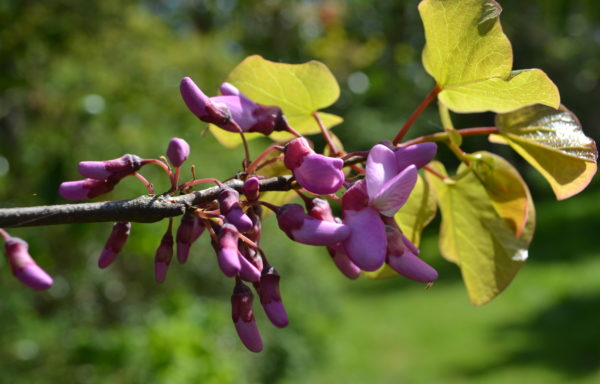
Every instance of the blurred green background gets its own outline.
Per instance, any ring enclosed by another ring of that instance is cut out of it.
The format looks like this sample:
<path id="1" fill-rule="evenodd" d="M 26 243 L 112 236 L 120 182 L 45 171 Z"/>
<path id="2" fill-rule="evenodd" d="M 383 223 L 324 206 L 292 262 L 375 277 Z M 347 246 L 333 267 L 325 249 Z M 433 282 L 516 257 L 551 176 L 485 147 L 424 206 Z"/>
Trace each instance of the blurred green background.
<path id="1" fill-rule="evenodd" d="M 194 245 L 191 260 L 184 266 L 173 263 L 166 283 L 158 287 L 153 280 L 153 255 L 167 222 L 133 226 L 131 238 L 116 264 L 101 272 L 95 263 L 110 229 L 110 223 L 11 230 L 11 234 L 25 238 L 38 262 L 55 278 L 55 287 L 44 293 L 30 292 L 12 277 L 4 259 L 0 257 L 0 383 L 365 383 L 600 383 L 600 250 L 597 243 L 600 190 L 596 181 L 580 195 L 563 202 L 554 201 L 548 184 L 506 148 L 469 138 L 466 150 L 483 148 L 504 154 L 521 169 L 537 201 L 538 225 L 528 262 L 504 295 L 480 309 L 469 305 L 457 268 L 442 260 L 437 249 L 437 220 L 426 230 L 422 256 L 441 272 L 441 278 L 430 290 L 402 279 L 349 282 L 336 271 L 324 250 L 292 243 L 267 220 L 263 247 L 282 276 L 282 292 L 291 320 L 288 329 L 270 327 L 259 306 L 255 313 L 267 348 L 258 356 L 247 352 L 238 340 L 230 319 L 231 282 L 220 274 L 206 236 Z M 293 1 L 177 0 L 32 1 L 0 0 L 0 207 L 63 203 L 56 191 L 60 181 L 75 179 L 77 161 L 114 158 L 128 152 L 151 158 L 163 154 L 171 136 L 184 137 L 192 146 L 191 160 L 199 175 L 226 178 L 238 171 L 242 150 L 223 150 L 183 104 L 177 91 L 180 78 L 190 76 L 211 95 L 230 70 L 247 55 L 260 54 L 269 59 L 295 63 L 317 58 L 333 69 L 343 93 L 331 110 L 347 120 L 335 129 L 349 150 L 364 150 L 382 139 L 390 138 L 433 85 L 420 63 L 423 35 L 414 0 Z M 596 0 L 505 0 L 502 22 L 515 50 L 515 68 L 542 67 L 560 87 L 563 103 L 579 116 L 588 135 L 600 139 L 600 3 Z M 441 129 L 433 107 L 414 125 L 412 136 Z M 134 179 L 125 181 L 107 198 L 122 199 L 145 193 L 143 186 Z M 491 114 L 456 116 L 456 127 L 491 125 Z M 161 191 L 167 188 L 158 169 L 143 170 Z M 254 153 L 268 141 L 256 141 Z"/>

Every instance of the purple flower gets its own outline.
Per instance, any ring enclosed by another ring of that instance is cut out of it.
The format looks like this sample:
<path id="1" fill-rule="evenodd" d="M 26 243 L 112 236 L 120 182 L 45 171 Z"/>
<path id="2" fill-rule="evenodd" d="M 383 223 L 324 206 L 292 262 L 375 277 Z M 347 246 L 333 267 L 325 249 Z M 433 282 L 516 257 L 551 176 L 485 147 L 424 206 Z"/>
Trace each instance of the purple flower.
<path id="1" fill-rule="evenodd" d="M 70 200 L 79 201 L 93 198 L 109 192 L 112 190 L 119 180 L 114 181 L 113 179 L 101 180 L 92 179 L 88 178 L 88 179 L 64 182 L 59 186 L 59 194 L 64 198 Z"/>
<path id="2" fill-rule="evenodd" d="M 260 180 L 256 177 L 249 177 L 244 183 L 242 187 L 242 191 L 248 200 L 249 201 L 254 201 L 258 200 L 260 193 Z"/>
<path id="3" fill-rule="evenodd" d="M 241 269 L 241 262 L 238 253 L 238 245 L 239 233 L 236 227 L 226 222 L 221 228 L 218 234 L 217 255 L 219 267 L 226 276 L 233 277 L 239 273 Z"/>
<path id="4" fill-rule="evenodd" d="M 387 250 L 387 239 L 385 227 L 382 217 L 392 217 L 407 200 L 415 185 L 418 177 L 417 168 L 423 166 L 429 162 L 435 154 L 437 146 L 433 143 L 425 143 L 402 148 L 395 151 L 384 145 L 378 144 L 372 148 L 367 159 L 365 180 L 358 181 L 345 193 L 342 199 L 344 222 L 352 229 L 352 233 L 344 243 L 344 248 L 351 261 L 363 270 L 374 271 L 381 267 L 385 261 Z"/>
<path id="5" fill-rule="evenodd" d="M 263 348 L 262 340 L 255 321 L 252 307 L 253 295 L 250 289 L 245 285 L 239 281 L 238 281 L 235 286 L 233 294 L 231 298 L 232 312 L 232 319 L 239 337 L 246 348 L 253 352 L 260 352 Z"/>
<path id="6" fill-rule="evenodd" d="M 161 283 L 165 281 L 169 265 L 172 259 L 173 254 L 173 250 L 174 240 L 171 231 L 170 226 L 168 230 L 164 235 L 158 248 L 155 255 L 155 278 L 158 283 Z"/>
<path id="7" fill-rule="evenodd" d="M 131 222 L 116 222 L 113 227 L 111 232 L 97 263 L 102 270 L 112 264 L 123 247 L 130 234 L 131 226 Z"/>
<path id="8" fill-rule="evenodd" d="M 278 224 L 281 230 L 285 232 L 292 240 L 309 245 L 334 245 L 344 240 L 349 236 L 350 232 L 349 228 L 343 224 L 316 219 L 306 214 L 303 208 L 298 204 L 287 204 L 279 208 L 277 214 Z"/>
<path id="9" fill-rule="evenodd" d="M 183 264 L 187 261 L 192 243 L 198 239 L 203 232 L 205 228 L 199 218 L 192 214 L 185 214 L 182 218 L 176 234 L 177 252 L 177 256 L 179 263 Z"/>
<path id="10" fill-rule="evenodd" d="M 315 153 L 304 138 L 296 138 L 288 143 L 285 148 L 284 163 L 286 167 L 292 171 L 296 179 L 301 186 L 310 192 L 317 194 L 329 194 L 337 192 L 344 182 L 344 175 L 342 171 L 343 165 L 343 160 L 338 158 L 333 158 Z"/>
<path id="11" fill-rule="evenodd" d="M 87 178 L 99 180 L 104 180 L 109 178 L 118 179 L 137 172 L 143 165 L 141 158 L 135 155 L 130 154 L 126 154 L 116 159 L 103 161 L 83 161 L 78 164 L 78 170 L 81 175 Z"/>
<path id="12" fill-rule="evenodd" d="M 243 211 L 239 202 L 239 193 L 235 190 L 225 186 L 219 194 L 218 199 L 220 206 L 221 213 L 225 216 L 228 222 L 234 225 L 241 232 L 246 232 L 252 228 L 252 221 Z"/>
<path id="13" fill-rule="evenodd" d="M 22 239 L 14 237 L 10 237 L 5 240 L 5 252 L 13 273 L 22 283 L 35 290 L 45 290 L 51 287 L 53 280 L 46 272 L 37 265 L 28 252 L 28 244 Z"/>
<path id="14" fill-rule="evenodd" d="M 176 167 L 180 167 L 183 163 L 188 157 L 190 153 L 190 147 L 188 143 L 183 139 L 174 137 L 170 141 L 168 145 L 167 151 L 167 155 L 171 163 Z"/>
<path id="15" fill-rule="evenodd" d="M 259 281 L 261 277 L 261 272 L 251 261 L 247 259 L 241 251 L 238 251 L 238 255 L 240 262 L 240 266 L 239 277 L 243 280 L 249 282 L 255 283 Z"/>
<path id="16" fill-rule="evenodd" d="M 262 274 L 258 290 L 261 304 L 267 316 L 274 326 L 281 328 L 288 326 L 288 317 L 282 302 L 279 286 L 280 277 L 276 270 L 272 267 L 268 267 Z"/>
<path id="17" fill-rule="evenodd" d="M 224 83 L 221 87 L 222 96 L 207 97 L 190 78 L 186 77 L 182 80 L 180 88 L 182 96 L 189 109 L 203 121 L 214 124 L 227 131 L 238 132 L 238 127 L 243 132 L 258 132 L 268 135 L 274 131 L 288 131 L 288 124 L 280 108 L 276 106 L 265 106 L 254 102 L 242 94 L 232 84 Z"/>

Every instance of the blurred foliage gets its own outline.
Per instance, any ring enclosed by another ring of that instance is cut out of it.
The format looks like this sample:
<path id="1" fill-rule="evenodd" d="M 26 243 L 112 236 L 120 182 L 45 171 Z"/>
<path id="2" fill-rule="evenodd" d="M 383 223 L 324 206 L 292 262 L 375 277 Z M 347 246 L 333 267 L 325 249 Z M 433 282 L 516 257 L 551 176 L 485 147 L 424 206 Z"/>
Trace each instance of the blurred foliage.
<path id="1" fill-rule="evenodd" d="M 574 333 L 580 344 L 569 344 L 567 359 L 557 351 L 569 338 L 550 339 L 574 328 L 593 328 L 600 288 L 589 282 L 600 269 L 590 256 L 599 256 L 594 241 L 598 199 L 590 198 L 540 210 L 539 242 L 533 244 L 531 265 L 497 304 L 476 310 L 468 307 L 455 268 L 440 261 L 437 265 L 445 276 L 429 293 L 400 281 L 347 283 L 332 267 L 323 250 L 293 244 L 267 225 L 263 246 L 282 276 L 283 296 L 290 313 L 289 329 L 273 329 L 257 307 L 259 325 L 267 348 L 260 356 L 244 351 L 231 324 L 229 308 L 230 282 L 220 275 L 206 237 L 196 244 L 188 266 L 173 265 L 164 286 L 153 283 L 151 259 L 166 224 L 134 225 L 132 237 L 116 264 L 107 271 L 98 271 L 95 261 L 111 226 L 101 224 L 12 230 L 13 235 L 26 238 L 37 261 L 57 279 L 49 293 L 30 292 L 17 283 L 1 260 L 0 379 L 13 383 L 44 383 L 71 380 L 82 383 L 155 383 L 302 382 L 318 376 L 329 382 L 398 382 L 400 377 L 412 382 L 503 382 L 508 376 L 492 376 L 493 369 L 524 373 L 534 382 L 598 377 L 598 349 L 584 339 L 598 334 Z M 154 158 L 164 153 L 169 137 L 181 136 L 193 145 L 190 163 L 196 164 L 198 175 L 227 178 L 239 169 L 240 149 L 223 151 L 179 99 L 178 84 L 182 76 L 190 76 L 211 95 L 233 67 L 247 55 L 259 54 L 273 61 L 300 62 L 315 58 L 330 66 L 342 87 L 341 99 L 328 111 L 344 117 L 346 123 L 334 129 L 348 150 L 363 150 L 394 133 L 434 84 L 421 67 L 420 54 L 424 42 L 415 0 L 290 1 L 182 0 L 29 1 L 0 0 L 0 207 L 60 203 L 56 188 L 61 181 L 77 178 L 76 163 L 81 160 L 116 158 L 126 152 Z M 516 68 L 542 68 L 560 88 L 563 103 L 579 116 L 588 135 L 600 139 L 600 85 L 600 3 L 596 0 L 504 0 L 502 22 L 513 44 Z M 442 129 L 432 107 L 411 131 L 412 136 Z M 523 168 L 535 197 L 551 197 L 551 189 L 529 168 Z M 144 193 L 143 185 L 129 179 L 107 198 L 120 199 Z M 473 116 L 456 115 L 456 128 L 493 124 L 490 113 Z M 473 139 L 473 148 L 500 151 L 518 164 L 523 163 L 507 149 Z M 158 169 L 143 172 L 161 191 L 167 186 Z M 423 244 L 427 259 L 440 260 L 431 237 Z M 496 344 L 491 332 L 515 345 Z M 266 141 L 255 142 L 255 153 Z M 521 319 L 515 308 L 525 308 Z M 583 308 L 583 318 L 572 313 Z M 583 362 L 573 356 L 588 356 Z"/>

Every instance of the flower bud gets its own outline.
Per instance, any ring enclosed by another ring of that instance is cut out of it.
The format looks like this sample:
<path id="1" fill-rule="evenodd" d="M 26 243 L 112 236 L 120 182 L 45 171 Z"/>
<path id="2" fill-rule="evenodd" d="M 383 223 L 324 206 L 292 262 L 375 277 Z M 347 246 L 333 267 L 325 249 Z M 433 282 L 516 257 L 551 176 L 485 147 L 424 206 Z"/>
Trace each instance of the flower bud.
<path id="1" fill-rule="evenodd" d="M 102 270 L 112 264 L 123 247 L 130 234 L 131 226 L 131 222 L 116 222 L 113 226 L 112 230 L 102 252 L 98 261 L 98 265 Z"/>
<path id="2" fill-rule="evenodd" d="M 429 142 L 427 143 L 422 143 L 396 149 L 394 153 L 397 161 L 398 169 L 401 170 L 411 165 L 415 165 L 417 168 L 421 168 L 429 163 L 435 156 L 437 151 L 437 143 Z"/>
<path id="3" fill-rule="evenodd" d="M 176 234 L 177 250 L 177 255 L 178 261 L 182 264 L 186 262 L 188 258 L 191 246 L 199 237 L 203 232 L 205 228 L 202 224 L 199 218 L 192 214 L 185 214 L 182 218 Z"/>
<path id="4" fill-rule="evenodd" d="M 226 276 L 232 277 L 238 274 L 241 268 L 241 263 L 238 254 L 238 245 L 239 233 L 236 227 L 231 224 L 225 223 L 218 233 L 217 255 L 219 267 Z"/>
<path id="5" fill-rule="evenodd" d="M 221 212 L 226 218 L 229 223 L 234 225 L 240 232 L 246 232 L 252 228 L 252 221 L 243 211 L 239 202 L 239 193 L 235 190 L 231 188 L 225 187 L 220 193 L 218 197 Z"/>
<path id="6" fill-rule="evenodd" d="M 249 177 L 244 183 L 242 187 L 242 191 L 248 200 L 249 201 L 254 201 L 258 200 L 260 193 L 260 180 L 256 177 Z"/>
<path id="7" fill-rule="evenodd" d="M 330 247 L 326 247 L 334 263 L 341 273 L 345 275 L 349 279 L 353 280 L 359 277 L 362 270 L 352 262 L 348 256 L 342 244 L 339 243 L 334 246 Z"/>
<path id="8" fill-rule="evenodd" d="M 228 107 L 224 104 L 214 102 L 203 93 L 199 87 L 195 84 L 191 78 L 185 76 L 180 83 L 180 91 L 184 101 L 192 113 L 194 113 L 200 120 L 220 126 L 228 124 L 231 119 L 231 113 Z"/>
<path id="9" fill-rule="evenodd" d="M 301 186 L 310 192 L 317 194 L 328 194 L 335 193 L 342 185 L 344 181 L 344 175 L 342 171 L 343 165 L 343 160 L 338 158 L 332 158 L 316 153 L 308 146 L 308 142 L 303 138 L 296 138 L 285 146 L 284 163 L 293 173 L 296 179 Z"/>
<path id="10" fill-rule="evenodd" d="M 162 238 L 159 246 L 157 249 L 155 257 L 155 278 L 158 283 L 164 282 L 166 278 L 167 271 L 173 256 L 173 250 L 174 240 L 169 227 L 169 229 Z"/>
<path id="11" fill-rule="evenodd" d="M 331 207 L 328 201 L 324 199 L 318 198 L 314 198 L 306 202 L 307 209 L 310 216 L 314 218 L 319 220 L 323 220 L 331 222 L 336 222 L 332 212 Z"/>
<path id="12" fill-rule="evenodd" d="M 238 254 L 240 262 L 241 267 L 239 273 L 240 278 L 245 281 L 254 283 L 259 281 L 261 277 L 261 271 L 249 260 L 240 252 Z"/>
<path id="13" fill-rule="evenodd" d="M 170 141 L 167 150 L 167 155 L 172 165 L 179 168 L 188 157 L 190 153 L 190 147 L 188 143 L 183 139 L 174 137 Z"/>
<path id="14" fill-rule="evenodd" d="M 281 230 L 285 232 L 292 240 L 302 243 L 312 245 L 334 245 L 339 242 L 345 240 L 350 234 L 350 229 L 343 224 L 315 219 L 305 213 L 303 208 L 298 204 L 286 204 L 279 209 L 277 213 L 278 224 Z"/>
<path id="15" fill-rule="evenodd" d="M 88 179 L 64 182 L 59 186 L 59 194 L 64 198 L 70 200 L 79 201 L 93 198 L 109 192 L 114 188 L 118 180 L 115 181 L 110 179 L 106 180 L 97 180 L 88 178 Z"/>
<path id="16" fill-rule="evenodd" d="M 117 178 L 119 179 L 130 174 L 137 172 L 142 166 L 142 159 L 136 155 L 126 154 L 118 158 L 112 160 L 100 161 L 83 161 L 78 164 L 78 170 L 81 175 L 87 178 L 99 180 L 104 180 L 110 177 Z"/>
<path id="17" fill-rule="evenodd" d="M 10 237 L 5 240 L 5 252 L 13 273 L 22 283 L 35 290 L 45 290 L 51 287 L 53 280 L 46 272 L 37 265 L 28 252 L 28 244 L 22 239 L 14 237 Z"/>
<path id="18" fill-rule="evenodd" d="M 263 348 L 262 340 L 255 321 L 252 307 L 253 295 L 250 289 L 245 285 L 238 281 L 235 286 L 233 294 L 231 298 L 232 312 L 232 319 L 239 337 L 243 344 L 252 352 L 260 352 Z"/>
<path id="19" fill-rule="evenodd" d="M 277 272 L 273 267 L 269 267 L 268 269 L 264 270 L 260 279 L 259 294 L 261 305 L 262 305 L 269 320 L 276 326 L 280 328 L 286 327 L 288 324 L 288 317 L 282 302 L 279 286 L 280 277 Z"/>

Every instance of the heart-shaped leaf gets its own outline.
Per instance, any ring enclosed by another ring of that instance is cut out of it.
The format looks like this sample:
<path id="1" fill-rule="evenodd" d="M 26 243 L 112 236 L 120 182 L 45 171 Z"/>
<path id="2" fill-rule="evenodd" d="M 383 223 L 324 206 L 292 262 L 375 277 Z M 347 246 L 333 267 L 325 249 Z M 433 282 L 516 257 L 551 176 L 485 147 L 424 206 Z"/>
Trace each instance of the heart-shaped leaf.
<path id="1" fill-rule="evenodd" d="M 489 136 L 491 141 L 508 144 L 546 178 L 550 184 L 556 196 L 560 200 L 573 196 L 585 188 L 590 182 L 597 169 L 596 163 L 598 155 L 595 142 L 584 134 L 580 123 L 574 114 L 562 106 L 559 110 L 543 106 L 537 105 L 524 108 L 510 113 L 497 115 L 495 123 L 501 134 Z"/>
<path id="2" fill-rule="evenodd" d="M 476 305 L 482 305 L 490 301 L 505 289 L 513 279 L 527 257 L 527 249 L 532 238 L 535 225 L 533 204 L 529 208 L 529 216 L 521 237 L 517 237 L 506 221 L 497 211 L 488 193 L 477 176 L 465 165 L 461 164 L 455 177 L 442 180 L 435 175 L 425 174 L 435 193 L 436 199 L 442 215 L 440 238 L 440 251 L 445 258 L 458 264 L 471 302 Z M 442 163 L 433 162 L 430 166 L 443 175 L 447 175 Z"/>
<path id="3" fill-rule="evenodd" d="M 236 86 L 244 94 L 252 100 L 260 104 L 278 106 L 282 109 L 290 125 L 301 134 L 311 134 L 321 132 L 318 125 L 312 114 L 317 111 L 333 104 L 339 97 L 340 91 L 338 83 L 332 73 L 324 64 L 317 61 L 311 61 L 301 64 L 293 64 L 279 63 L 267 60 L 257 55 L 248 57 L 232 70 L 226 81 Z M 239 135 L 226 132 L 219 132 L 219 128 L 212 126 L 211 130 L 222 144 L 232 147 L 241 143 Z M 332 114 L 318 113 L 324 125 L 329 128 L 342 122 L 342 118 Z M 286 132 L 275 132 L 269 136 L 276 140 L 284 140 L 294 137 Z M 247 139 L 263 136 L 255 133 L 245 135 Z"/>
<path id="4" fill-rule="evenodd" d="M 542 71 L 535 69 L 511 73 L 513 57 L 510 42 L 503 32 L 499 20 L 502 9 L 495 0 L 422 0 L 419 5 L 419 11 L 425 28 L 426 44 L 421 58 L 428 73 L 433 76 L 441 90 L 438 97 L 447 107 L 456 112 L 480 112 L 484 111 L 505 112 L 533 104 L 543 104 L 558 108 L 560 101 L 558 89 Z"/>

